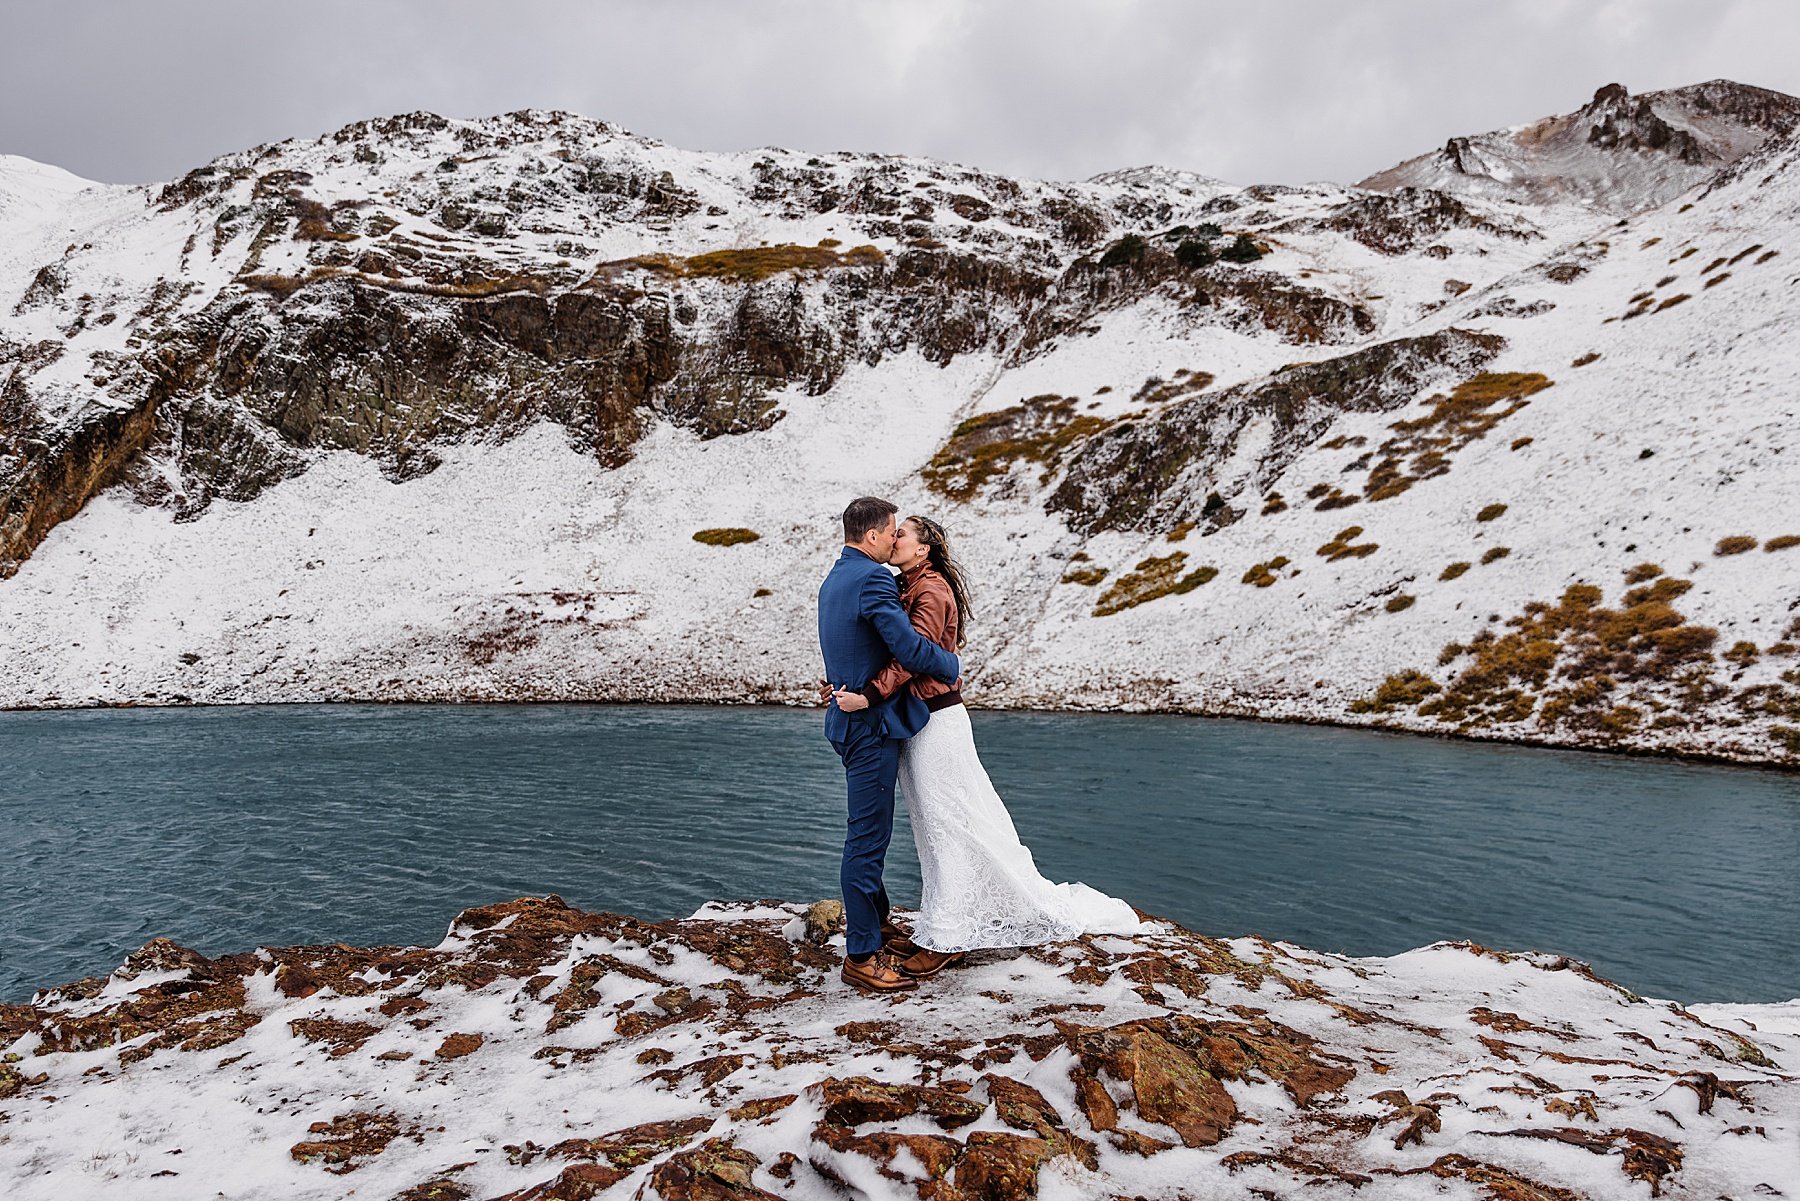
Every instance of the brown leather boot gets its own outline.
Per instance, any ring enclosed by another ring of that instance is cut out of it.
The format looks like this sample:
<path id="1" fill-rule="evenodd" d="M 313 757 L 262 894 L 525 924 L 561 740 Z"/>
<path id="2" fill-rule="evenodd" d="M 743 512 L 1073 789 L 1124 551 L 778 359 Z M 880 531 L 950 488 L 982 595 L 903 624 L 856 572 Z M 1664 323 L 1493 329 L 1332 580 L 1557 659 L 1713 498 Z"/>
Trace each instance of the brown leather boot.
<path id="1" fill-rule="evenodd" d="M 891 954 L 881 950 L 860 963 L 846 957 L 840 974 L 843 981 L 863 991 L 875 993 L 890 993 L 906 991 L 917 987 L 917 982 L 899 971 Z"/>
<path id="2" fill-rule="evenodd" d="M 897 963 L 898 970 L 905 975 L 916 980 L 930 977 L 947 968 L 960 964 L 965 956 L 963 952 L 945 953 L 919 947 L 913 954 Z"/>

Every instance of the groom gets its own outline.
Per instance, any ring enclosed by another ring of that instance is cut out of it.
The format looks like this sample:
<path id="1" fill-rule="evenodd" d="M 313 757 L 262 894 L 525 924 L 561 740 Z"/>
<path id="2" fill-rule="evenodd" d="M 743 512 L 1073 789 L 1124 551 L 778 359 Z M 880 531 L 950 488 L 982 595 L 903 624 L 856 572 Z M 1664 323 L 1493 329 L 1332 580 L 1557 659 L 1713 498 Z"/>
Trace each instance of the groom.
<path id="1" fill-rule="evenodd" d="M 888 922 L 889 903 L 882 881 L 885 852 L 891 839 L 900 744 L 923 728 L 931 714 L 910 689 L 901 689 L 887 702 L 872 694 L 869 708 L 846 714 L 833 702 L 826 713 L 825 734 L 845 765 L 848 791 L 848 823 L 840 876 L 848 925 L 842 980 L 865 991 L 887 993 L 916 988 L 916 981 L 898 971 L 892 956 L 883 950 L 884 933 L 895 932 Z M 829 683 L 841 689 L 862 690 L 893 659 L 912 672 L 954 683 L 961 673 L 958 657 L 915 632 L 901 604 L 898 586 L 887 565 L 895 543 L 897 506 L 883 500 L 866 496 L 853 501 L 843 513 L 844 547 L 820 588 L 818 599 L 819 636 Z"/>

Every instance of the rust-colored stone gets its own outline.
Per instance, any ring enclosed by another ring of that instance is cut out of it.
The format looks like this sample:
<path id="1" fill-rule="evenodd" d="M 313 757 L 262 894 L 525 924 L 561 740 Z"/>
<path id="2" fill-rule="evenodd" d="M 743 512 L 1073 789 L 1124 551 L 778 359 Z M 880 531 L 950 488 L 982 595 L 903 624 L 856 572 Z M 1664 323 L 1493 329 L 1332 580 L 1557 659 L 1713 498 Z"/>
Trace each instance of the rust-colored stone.
<path id="1" fill-rule="evenodd" d="M 1090 1073 L 1104 1073 L 1131 1085 L 1138 1117 L 1173 1128 L 1187 1147 L 1209 1146 L 1218 1142 L 1237 1116 L 1237 1107 L 1220 1081 L 1188 1051 L 1169 1040 L 1154 1020 L 1103 1028 L 1064 1027 L 1071 1046 Z M 1084 1098 L 1094 1090 L 1084 1089 Z"/>
<path id="2" fill-rule="evenodd" d="M 761 1120 L 785 1109 L 797 1100 L 797 1094 L 785 1094 L 783 1095 L 761 1098 L 742 1103 L 730 1109 L 727 1116 L 737 1120 Z"/>
<path id="3" fill-rule="evenodd" d="M 838 1153 L 862 1155 L 872 1161 L 882 1176 L 898 1181 L 913 1182 L 913 1177 L 892 1167 L 895 1157 L 904 1149 L 927 1171 L 929 1183 L 945 1181 L 962 1154 L 963 1145 L 954 1139 L 937 1135 L 909 1134 L 881 1131 L 858 1135 L 853 1129 L 826 1122 L 817 1123 L 812 1135 L 816 1142 Z M 815 1159 L 815 1165 L 834 1177 L 838 1174 Z"/>
<path id="4" fill-rule="evenodd" d="M 352 1172 L 362 1165 L 358 1161 L 379 1155 L 402 1131 L 400 1120 L 393 1115 L 371 1112 L 352 1112 L 340 1115 L 329 1122 L 315 1122 L 309 1128 L 309 1133 L 323 1137 L 298 1143 L 289 1149 L 291 1157 L 300 1163 L 322 1162 L 328 1171 L 340 1174 Z"/>
<path id="5" fill-rule="evenodd" d="M 446 1060 L 458 1059 L 468 1055 L 479 1049 L 483 1044 L 485 1037 L 479 1034 L 458 1032 L 449 1034 L 438 1047 L 434 1053 L 436 1058 Z"/>
<path id="6" fill-rule="evenodd" d="M 324 1043 L 332 1057 L 339 1057 L 359 1050 L 380 1028 L 370 1023 L 327 1018 L 292 1019 L 289 1023 L 290 1031 L 296 1036 L 311 1042 Z"/>
<path id="7" fill-rule="evenodd" d="M 383 1016 L 394 1017 L 422 1011 L 430 1007 L 427 1001 L 415 995 L 400 995 L 388 999 L 382 1002 L 378 1009 Z"/>
<path id="8" fill-rule="evenodd" d="M 569 1166 L 553 1179 L 498 1197 L 493 1201 L 591 1201 L 630 1174 L 607 1165 L 592 1163 L 582 1163 Z"/>
<path id="9" fill-rule="evenodd" d="M 1038 1175 L 1042 1165 L 1059 1153 L 1056 1146 L 1041 1138 L 1000 1132 L 980 1131 L 969 1135 L 964 1154 L 956 1166 L 954 1182 L 960 1192 L 971 1201 L 1013 1201 L 1037 1197 Z"/>
<path id="10" fill-rule="evenodd" d="M 1062 1116 L 1035 1088 L 1008 1077 L 991 1073 L 983 1077 L 997 1116 L 1010 1127 L 1030 1132 L 1050 1146 L 1054 1154 L 1074 1154 L 1090 1171 L 1098 1168 L 1097 1148 L 1090 1142 L 1073 1135 L 1066 1129 Z"/>
<path id="11" fill-rule="evenodd" d="M 922 1112 L 943 1129 L 954 1129 L 976 1121 L 985 1108 L 946 1089 L 915 1085 L 880 1082 L 867 1077 L 827 1078 L 808 1089 L 823 1103 L 825 1123 L 848 1128 L 874 1122 L 890 1122 Z"/>
<path id="12" fill-rule="evenodd" d="M 752 1174 L 760 1164 L 758 1157 L 721 1139 L 713 1139 L 694 1149 L 676 1153 L 654 1169 L 641 1195 L 646 1198 L 659 1198 L 663 1201 L 776 1201 L 775 1196 L 753 1185 Z"/>
<path id="13" fill-rule="evenodd" d="M 649 1123 L 615 1131 L 597 1138 L 564 1140 L 541 1152 L 549 1158 L 603 1160 L 624 1174 L 641 1166 L 661 1154 L 686 1146 L 712 1126 L 715 1120 L 712 1116 L 698 1116 L 693 1118 Z M 527 1149 L 516 1156 L 516 1162 L 529 1163 L 540 1153 L 529 1144 Z"/>
<path id="14" fill-rule="evenodd" d="M 666 1069 L 651 1073 L 643 1079 L 661 1081 L 669 1088 L 687 1079 L 695 1079 L 704 1087 L 710 1087 L 742 1068 L 749 1060 L 744 1055 L 720 1055 L 700 1059 L 679 1067 Z"/>

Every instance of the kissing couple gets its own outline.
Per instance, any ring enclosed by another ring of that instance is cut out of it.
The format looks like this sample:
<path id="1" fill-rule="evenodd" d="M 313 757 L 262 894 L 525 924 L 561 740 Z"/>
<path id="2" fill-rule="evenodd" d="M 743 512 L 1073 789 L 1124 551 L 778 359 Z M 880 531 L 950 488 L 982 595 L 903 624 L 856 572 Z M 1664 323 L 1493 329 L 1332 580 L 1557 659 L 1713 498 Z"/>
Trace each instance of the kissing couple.
<path id="1" fill-rule="evenodd" d="M 840 874 L 847 925 L 843 981 L 867 992 L 897 993 L 959 962 L 969 950 L 1037 945 L 1090 932 L 1135 933 L 1140 921 L 1131 906 L 1080 883 L 1054 883 L 1042 877 L 981 764 L 961 691 L 960 650 L 970 615 L 968 589 L 940 524 L 917 515 L 897 524 L 895 504 L 865 496 L 850 503 L 843 515 L 844 546 L 818 593 L 818 624 L 826 675 L 820 698 L 828 703 L 824 733 L 845 766 L 849 816 Z M 890 903 L 883 884 L 884 859 L 892 833 L 896 782 L 903 790 L 921 867 L 923 897 L 910 937 L 890 920 Z"/>

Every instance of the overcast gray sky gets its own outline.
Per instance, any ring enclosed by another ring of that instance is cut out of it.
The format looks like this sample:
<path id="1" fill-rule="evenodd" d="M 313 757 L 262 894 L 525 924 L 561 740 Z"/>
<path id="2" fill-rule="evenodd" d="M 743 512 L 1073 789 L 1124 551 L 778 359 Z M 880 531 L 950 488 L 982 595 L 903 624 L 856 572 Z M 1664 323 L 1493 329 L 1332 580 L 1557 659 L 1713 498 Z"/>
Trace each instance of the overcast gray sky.
<path id="1" fill-rule="evenodd" d="M 1159 163 L 1243 182 L 1350 181 L 1465 134 L 1572 110 L 1613 80 L 1639 92 L 1724 77 L 1800 95 L 1800 5 L 1790 0 L 1260 0 L 1229 5 L 1168 0 L 587 0 L 304 0 L 0 0 L 0 148 L 109 182 L 169 179 L 219 154 L 286 137 L 319 135 L 353 120 L 421 108 L 465 118 L 530 107 L 571 109 L 689 149 L 726 150 L 766 145 L 918 153 L 1024 176 L 1074 180 L 1111 168 Z"/>

